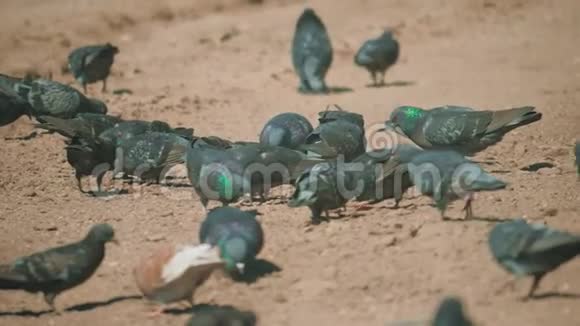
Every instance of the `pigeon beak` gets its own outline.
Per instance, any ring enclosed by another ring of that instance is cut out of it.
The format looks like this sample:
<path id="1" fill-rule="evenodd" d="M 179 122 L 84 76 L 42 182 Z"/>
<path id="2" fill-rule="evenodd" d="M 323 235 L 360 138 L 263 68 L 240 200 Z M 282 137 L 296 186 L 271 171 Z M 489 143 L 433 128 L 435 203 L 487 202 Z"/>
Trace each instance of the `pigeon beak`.
<path id="1" fill-rule="evenodd" d="M 111 240 L 110 241 L 110 242 L 118 246 L 119 244 L 120 246 L 120 241 L 119 243 L 118 239 L 114 238 Z"/>
<path id="2" fill-rule="evenodd" d="M 239 273 L 242 274 L 244 273 L 245 265 L 244 263 L 236 263 L 236 267 Z"/>

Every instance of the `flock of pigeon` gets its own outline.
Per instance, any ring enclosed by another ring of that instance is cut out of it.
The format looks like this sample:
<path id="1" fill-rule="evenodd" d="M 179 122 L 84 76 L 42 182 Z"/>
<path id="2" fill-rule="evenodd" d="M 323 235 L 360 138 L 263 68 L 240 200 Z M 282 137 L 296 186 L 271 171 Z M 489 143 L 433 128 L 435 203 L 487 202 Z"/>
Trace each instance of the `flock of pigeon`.
<path id="1" fill-rule="evenodd" d="M 364 116 L 336 107 L 319 112 L 318 125 L 314 128 L 307 119 L 297 113 L 282 113 L 270 119 L 263 128 L 258 142 L 232 141 L 213 136 L 196 136 L 191 128 L 174 128 L 162 121 L 125 120 L 107 114 L 107 107 L 103 102 L 86 96 L 72 87 L 47 79 L 21 78 L 0 75 L 0 126 L 8 124 L 25 114 L 37 121 L 36 127 L 65 136 L 67 160 L 74 169 L 80 191 L 97 197 L 119 192 L 102 189 L 102 178 L 111 169 L 114 177 L 158 183 L 171 166 L 185 163 L 189 180 L 207 215 L 199 231 L 199 244 L 165 245 L 143 258 L 134 270 L 136 283 L 146 299 L 161 304 L 183 301 L 193 304 L 193 293 L 217 268 L 224 268 L 232 278 L 250 272 L 263 244 L 263 231 L 257 219 L 258 210 L 243 210 L 227 205 L 247 196 L 252 200 L 266 201 L 271 188 L 287 184 L 294 185 L 295 189 L 288 202 L 289 207 L 307 206 L 311 209 L 311 224 L 329 221 L 329 211 L 343 209 L 348 201 L 358 202 L 358 208 L 392 198 L 396 209 L 406 190 L 414 186 L 421 194 L 431 197 L 444 220 L 446 207 L 453 201 L 465 199 L 466 220 L 473 217 L 471 205 L 475 192 L 505 189 L 506 183 L 487 173 L 475 162 L 467 158 L 497 143 L 511 130 L 540 120 L 542 115 L 529 106 L 495 111 L 485 111 L 455 106 L 446 106 L 429 109 L 407 106 L 396 108 L 379 133 L 396 134 L 412 142 L 367 151 Z M 15 259 L 12 263 L 0 266 L 0 289 L 43 293 L 46 302 L 55 312 L 54 299 L 58 294 L 81 284 L 91 277 L 105 257 L 105 243 L 115 242 L 114 230 L 109 224 L 99 224 L 92 227 L 84 239 L 78 242 Z M 526 297 L 532 297 L 540 281 L 546 274 L 580 253 L 580 237 L 521 219 L 495 224 L 489 235 L 490 252 L 504 269 L 518 276 L 533 276 L 533 283 Z M 324 77 L 332 61 L 332 48 L 325 26 L 312 9 L 306 9 L 298 19 L 292 46 L 292 61 L 300 80 L 299 92 L 316 93 L 328 92 Z M 108 44 L 78 48 L 68 56 L 69 68 L 86 93 L 87 84 L 103 81 L 103 92 L 117 48 Z M 399 57 L 399 44 L 388 30 L 378 38 L 365 42 L 355 57 L 355 63 L 368 69 L 375 85 L 383 84 L 385 72 Z M 254 325 L 258 319 L 254 313 L 229 307 L 196 312 L 187 325 Z M 446 298 L 430 324 L 440 326 L 472 325 L 463 313 L 460 299 Z M 97 177 L 97 189 L 83 190 L 82 177 Z M 207 210 L 208 201 L 219 201 L 223 206 Z M 576 143 L 576 157 L 580 156 L 580 145 Z"/>

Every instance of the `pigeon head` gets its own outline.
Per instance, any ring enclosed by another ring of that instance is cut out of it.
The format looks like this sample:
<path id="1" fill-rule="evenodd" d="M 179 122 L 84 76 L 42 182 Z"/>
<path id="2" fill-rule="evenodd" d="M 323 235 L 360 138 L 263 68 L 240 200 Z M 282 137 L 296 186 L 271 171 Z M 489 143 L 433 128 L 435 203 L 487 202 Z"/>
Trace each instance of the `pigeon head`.
<path id="1" fill-rule="evenodd" d="M 269 125 L 262 131 L 261 138 L 261 142 L 270 145 L 277 146 L 281 146 L 285 144 L 289 144 L 291 141 L 291 135 L 287 129 L 277 126 L 273 125 Z"/>
<path id="2" fill-rule="evenodd" d="M 90 98 L 89 100 L 90 104 L 90 112 L 94 113 L 103 114 L 107 114 L 108 110 L 108 109 L 105 103 L 99 100 L 94 98 Z"/>
<path id="3" fill-rule="evenodd" d="M 433 325 L 460 325 L 464 326 L 471 325 L 471 323 L 464 314 L 462 305 L 461 301 L 457 298 L 453 297 L 448 297 L 443 300 L 439 306 L 436 313 L 433 321 Z"/>
<path id="4" fill-rule="evenodd" d="M 106 43 L 105 46 L 112 54 L 118 54 L 119 52 L 119 51 L 118 47 L 115 46 L 110 43 Z"/>
<path id="5" fill-rule="evenodd" d="M 226 269 L 230 271 L 238 270 L 242 270 L 244 265 L 243 263 L 248 255 L 249 248 L 246 241 L 238 236 L 233 238 L 226 238 L 218 243 L 220 251 L 220 255 L 223 260 L 225 264 Z"/>
<path id="6" fill-rule="evenodd" d="M 111 225 L 105 223 L 101 224 L 98 224 L 92 227 L 87 235 L 87 239 L 89 239 L 96 242 L 103 243 L 103 244 L 109 242 L 117 243 L 117 240 L 115 238 L 115 234 L 114 230 Z"/>
<path id="7" fill-rule="evenodd" d="M 425 111 L 419 107 L 409 106 L 402 106 L 397 108 L 391 113 L 390 120 L 390 124 L 395 127 L 399 127 L 404 134 L 411 134 L 415 129 L 418 125 L 420 120 L 424 117 Z"/>

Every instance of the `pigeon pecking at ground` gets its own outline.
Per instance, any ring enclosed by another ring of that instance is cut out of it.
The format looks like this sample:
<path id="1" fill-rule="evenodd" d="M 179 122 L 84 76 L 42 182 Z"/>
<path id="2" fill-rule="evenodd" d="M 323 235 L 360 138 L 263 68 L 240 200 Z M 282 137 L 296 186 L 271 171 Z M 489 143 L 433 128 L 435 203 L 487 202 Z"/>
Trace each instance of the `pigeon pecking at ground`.
<path id="1" fill-rule="evenodd" d="M 262 228 L 256 217 L 258 213 L 254 210 L 248 211 L 244 211 L 234 207 L 218 207 L 209 211 L 199 230 L 199 241 L 208 244 L 219 247 L 221 257 L 225 264 L 226 270 L 232 273 L 239 272 L 240 274 L 244 273 L 247 265 L 253 262 L 262 249 L 264 241 L 264 237 Z"/>
<path id="2" fill-rule="evenodd" d="M 325 82 L 325 77 L 333 59 L 332 46 L 328 34 L 324 25 L 321 20 L 311 8 L 306 8 L 297 21 L 292 44 L 292 60 L 294 68 L 300 79 L 299 91 L 303 93 L 328 93 L 328 88 Z"/>
<path id="3" fill-rule="evenodd" d="M 310 156 L 316 156 L 324 158 L 338 158 L 341 154 L 346 162 L 350 161 L 365 152 L 366 143 L 363 117 L 359 114 L 343 110 L 337 106 L 337 110 L 327 110 L 319 113 L 319 126 L 313 130 L 306 140 L 306 143 L 298 148 L 308 152 Z"/>
<path id="4" fill-rule="evenodd" d="M 197 245 L 163 245 L 153 250 L 151 254 L 141 259 L 133 269 L 133 273 L 137 286 L 147 299 L 161 305 L 152 312 L 152 316 L 157 315 L 163 312 L 163 304 L 185 301 L 193 306 L 193 296 L 197 288 L 203 284 L 210 276 L 213 271 L 224 264 L 220 256 L 219 248 L 206 244 Z"/>
<path id="5" fill-rule="evenodd" d="M 580 236 L 553 229 L 541 224 L 532 223 L 528 224 L 523 218 L 515 220 L 496 224 L 489 234 L 488 243 L 492 254 L 496 261 L 505 269 L 518 277 L 527 276 L 533 276 L 533 282 L 526 298 L 532 298 L 543 276 L 580 254 Z"/>
<path id="6" fill-rule="evenodd" d="M 81 47 L 74 50 L 69 54 L 68 59 L 69 70 L 71 71 L 75 79 L 82 85 L 84 93 L 87 93 L 87 84 L 96 83 L 94 82 L 103 81 L 102 92 L 106 92 L 107 79 L 110 73 L 110 69 L 114 61 L 114 56 L 119 53 L 119 49 L 109 43 L 100 45 L 94 45 Z"/>
<path id="7" fill-rule="evenodd" d="M 43 292 L 46 303 L 55 311 L 54 299 L 62 292 L 82 284 L 92 276 L 101 263 L 105 255 L 105 243 L 110 242 L 116 242 L 113 228 L 107 224 L 97 224 L 91 228 L 87 235 L 81 241 L 19 258 L 7 265 L 0 265 L 0 289 L 7 290 L 22 290 L 32 293 Z"/>
<path id="8" fill-rule="evenodd" d="M 188 321 L 185 326 L 254 326 L 257 322 L 257 318 L 256 314 L 250 311 L 242 311 L 230 306 L 209 306 L 208 307 L 204 307 L 195 310 L 194 314 Z"/>
<path id="9" fill-rule="evenodd" d="M 416 154 L 407 166 L 411 180 L 421 194 L 431 197 L 434 201 L 443 218 L 445 219 L 445 211 L 449 203 L 455 200 L 465 198 L 465 204 L 464 209 L 466 213 L 466 220 L 473 217 L 472 207 L 473 195 L 475 192 L 499 190 L 505 188 L 507 184 L 491 175 L 487 174 L 480 166 L 473 162 L 466 159 L 458 153 L 453 151 L 449 151 L 429 150 Z"/>
<path id="10" fill-rule="evenodd" d="M 366 41 L 358 51 L 355 56 L 354 60 L 356 64 L 367 69 L 370 73 L 373 81 L 373 86 L 380 86 L 385 85 L 384 79 L 386 70 L 397 62 L 399 55 L 399 43 L 393 36 L 392 31 L 385 31 L 380 37 Z"/>
<path id="11" fill-rule="evenodd" d="M 262 130 L 260 136 L 260 143 L 275 146 L 280 146 L 295 149 L 300 145 L 304 144 L 306 137 L 312 132 L 313 128 L 310 122 L 306 118 L 299 114 L 295 113 L 281 113 L 271 118 L 266 124 Z"/>
<path id="12" fill-rule="evenodd" d="M 542 114 L 535 111 L 535 108 L 530 106 L 496 111 L 477 111 L 470 108 L 454 106 L 445 106 L 427 110 L 410 106 L 397 107 L 391 114 L 390 121 L 386 121 L 386 126 L 409 138 L 419 146 L 425 149 L 447 149 L 454 150 L 468 156 L 471 156 L 502 140 L 503 136 L 513 129 L 541 120 Z"/>

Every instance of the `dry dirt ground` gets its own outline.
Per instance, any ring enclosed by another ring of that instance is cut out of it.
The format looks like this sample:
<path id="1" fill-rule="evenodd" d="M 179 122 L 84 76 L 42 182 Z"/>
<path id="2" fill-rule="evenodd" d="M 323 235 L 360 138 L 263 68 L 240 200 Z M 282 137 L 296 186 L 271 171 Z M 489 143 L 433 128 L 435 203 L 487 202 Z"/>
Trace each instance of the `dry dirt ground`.
<path id="1" fill-rule="evenodd" d="M 265 1 L 261 4 L 249 4 L 244 1 L 176 0 L 171 1 L 5 0 L 0 3 L 0 71 L 7 74 L 52 73 L 55 79 L 68 82 L 73 78 L 60 72 L 68 51 L 75 46 L 108 41 L 120 46 L 109 89 L 131 88 L 133 95 L 100 94 L 100 85 L 93 86 L 90 93 L 105 99 L 112 113 L 127 118 L 160 119 L 179 126 L 192 126 L 199 135 L 213 134 L 237 140 L 255 140 L 263 123 L 277 112 L 296 111 L 315 121 L 318 112 L 332 102 L 364 115 L 368 125 L 384 121 L 396 105 L 409 104 L 430 107 L 447 103 L 494 109 L 533 104 L 545 115 L 540 122 L 512 132 L 499 144 L 476 157 L 498 162 L 485 167 L 510 183 L 508 190 L 478 196 L 474 208 L 481 221 L 459 222 L 442 221 L 428 199 L 410 195 L 400 210 L 389 210 L 390 200 L 367 212 L 307 229 L 308 208 L 291 210 L 284 204 L 258 205 L 267 243 L 261 256 L 283 269 L 246 285 L 216 275 L 197 292 L 196 303 L 231 305 L 258 313 L 261 325 L 382 325 L 390 321 L 428 318 L 441 298 L 450 294 L 461 296 L 478 325 L 580 325 L 580 260 L 567 264 L 543 280 L 539 293 L 562 293 L 529 302 L 518 300 L 528 289 L 531 280 L 520 280 L 514 289 L 499 291 L 510 277 L 493 262 L 485 240 L 494 218 L 522 217 L 580 233 L 580 188 L 573 171 L 572 145 L 580 130 L 580 2 L 576 0 L 434 0 L 430 1 L 384 0 L 347 1 L 319 0 L 309 3 L 325 21 L 335 49 L 335 60 L 327 78 L 330 85 L 354 90 L 325 96 L 303 96 L 296 92 L 297 80 L 291 69 L 289 49 L 296 18 L 305 6 L 297 1 Z M 65 160 L 62 138 L 50 134 L 28 141 L 3 140 L 8 136 L 24 136 L 34 129 L 24 117 L 11 126 L 0 128 L 0 235 L 0 261 L 79 239 L 93 223 L 106 222 L 113 224 L 123 245 L 109 248 L 106 259 L 92 280 L 58 297 L 57 306 L 73 309 L 59 316 L 42 313 L 48 309 L 40 297 L 18 292 L 0 292 L 0 325 L 183 325 L 188 314 L 166 314 L 156 319 L 146 319 L 147 306 L 136 295 L 131 269 L 138 258 L 162 241 L 195 242 L 202 215 L 201 207 L 188 188 L 145 187 L 107 201 L 85 196 L 77 191 L 72 171 Z M 378 35 L 385 26 L 397 26 L 403 57 L 387 75 L 387 82 L 400 82 L 385 88 L 366 88 L 370 76 L 353 64 L 353 55 L 363 40 Z M 548 161 L 556 167 L 532 173 L 519 170 L 528 164 Z M 462 218 L 459 202 L 448 213 L 456 219 Z"/>

